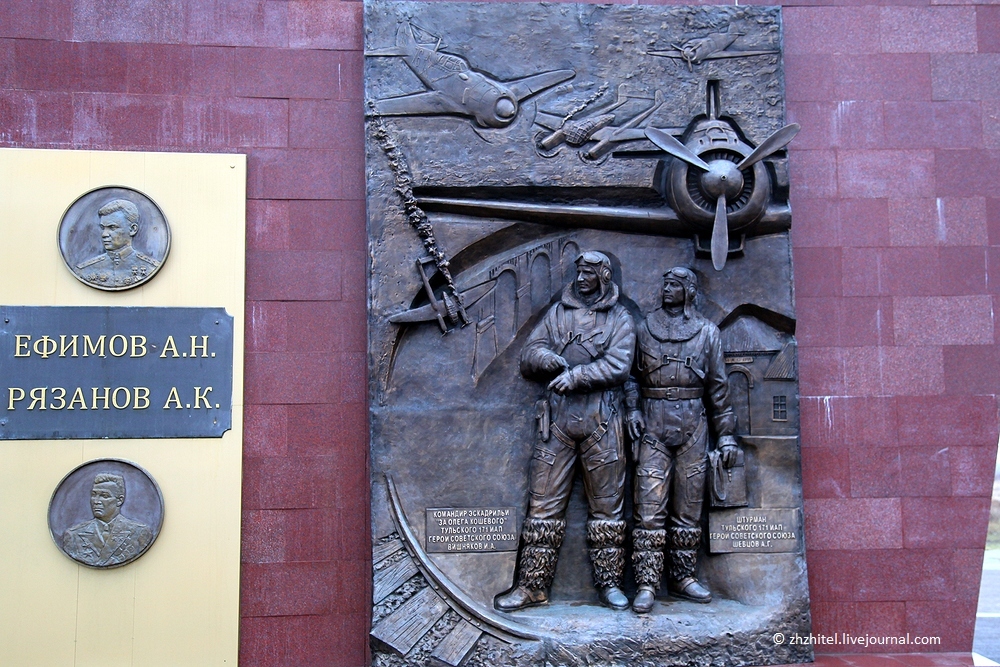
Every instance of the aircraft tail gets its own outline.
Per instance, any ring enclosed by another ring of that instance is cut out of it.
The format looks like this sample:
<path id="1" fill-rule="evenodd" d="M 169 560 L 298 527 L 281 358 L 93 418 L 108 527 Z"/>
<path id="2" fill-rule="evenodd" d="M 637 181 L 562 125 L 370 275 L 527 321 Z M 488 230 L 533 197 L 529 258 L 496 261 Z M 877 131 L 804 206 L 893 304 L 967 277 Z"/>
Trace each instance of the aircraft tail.
<path id="1" fill-rule="evenodd" d="M 366 57 L 405 57 L 413 54 L 417 45 L 410 24 L 401 24 L 397 30 L 396 37 L 396 46 L 364 52 Z"/>

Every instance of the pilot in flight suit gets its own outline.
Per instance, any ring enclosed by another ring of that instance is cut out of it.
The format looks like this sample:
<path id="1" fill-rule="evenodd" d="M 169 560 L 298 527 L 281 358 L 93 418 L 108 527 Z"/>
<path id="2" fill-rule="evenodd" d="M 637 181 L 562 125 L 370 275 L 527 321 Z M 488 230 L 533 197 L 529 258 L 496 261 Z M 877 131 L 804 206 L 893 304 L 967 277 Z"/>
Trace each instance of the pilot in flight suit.
<path id="1" fill-rule="evenodd" d="M 634 496 L 633 562 L 639 591 L 633 603 L 633 611 L 643 614 L 651 610 L 664 566 L 664 546 L 668 547 L 668 589 L 675 597 L 703 603 L 711 602 L 711 592 L 695 578 L 697 552 L 701 541 L 702 507 L 708 466 L 709 426 L 707 407 L 724 467 L 734 466 L 739 450 L 734 436 L 737 421 L 730 403 L 719 328 L 694 309 L 698 280 L 691 270 L 678 266 L 664 273 L 662 305 L 638 324 L 634 379 L 626 385 L 627 423 L 633 442 L 638 444 Z"/>
<path id="2" fill-rule="evenodd" d="M 576 261 L 578 278 L 564 288 L 560 300 L 551 307 L 530 335 L 521 357 L 522 376 L 547 383 L 548 398 L 539 402 L 539 436 L 531 463 L 529 508 L 522 531 L 517 585 L 495 599 L 495 607 L 504 612 L 546 602 L 566 528 L 565 515 L 577 463 L 581 464 L 589 511 L 587 534 L 595 584 L 602 603 L 617 610 L 628 608 L 628 601 L 620 589 L 624 564 L 624 490 L 626 467 L 622 421 L 622 388 L 632 366 L 635 342 L 633 318 L 619 302 L 619 288 L 613 281 L 610 259 L 600 252 L 584 252 Z"/>

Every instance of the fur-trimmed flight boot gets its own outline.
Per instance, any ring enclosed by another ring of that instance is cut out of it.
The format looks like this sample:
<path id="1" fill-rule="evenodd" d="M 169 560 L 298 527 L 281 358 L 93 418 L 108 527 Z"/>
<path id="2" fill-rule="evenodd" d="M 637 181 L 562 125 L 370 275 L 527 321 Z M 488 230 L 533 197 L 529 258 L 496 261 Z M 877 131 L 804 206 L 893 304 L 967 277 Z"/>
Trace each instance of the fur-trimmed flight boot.
<path id="1" fill-rule="evenodd" d="M 668 590 L 675 597 L 699 603 L 709 603 L 712 599 L 711 592 L 694 577 L 697 560 L 697 551 L 700 544 L 701 534 L 701 528 L 670 527 L 669 531 L 670 543 L 668 573 L 669 577 Z"/>
<path id="2" fill-rule="evenodd" d="M 623 610 L 629 607 L 628 599 L 621 590 L 625 559 L 623 546 L 624 542 L 626 525 L 624 521 L 599 520 L 589 520 L 587 524 L 587 536 L 590 547 L 589 553 L 593 568 L 594 581 L 602 604 L 616 610 Z"/>
<path id="3" fill-rule="evenodd" d="M 664 564 L 664 550 L 666 543 L 666 530 L 662 529 L 652 530 L 633 528 L 632 538 L 634 551 L 632 557 L 638 593 L 632 604 L 632 608 L 635 613 L 641 614 L 648 613 L 654 605 L 656 592 L 658 590 Z"/>
<path id="4" fill-rule="evenodd" d="M 524 523 L 521 535 L 522 544 L 519 556 L 518 578 L 517 585 L 507 592 L 496 597 L 494 601 L 495 608 L 500 611 L 509 612 L 548 602 L 548 593 L 554 577 L 558 556 L 558 551 L 563 541 L 566 529 L 566 521 L 558 519 L 539 519 L 528 517 Z"/>

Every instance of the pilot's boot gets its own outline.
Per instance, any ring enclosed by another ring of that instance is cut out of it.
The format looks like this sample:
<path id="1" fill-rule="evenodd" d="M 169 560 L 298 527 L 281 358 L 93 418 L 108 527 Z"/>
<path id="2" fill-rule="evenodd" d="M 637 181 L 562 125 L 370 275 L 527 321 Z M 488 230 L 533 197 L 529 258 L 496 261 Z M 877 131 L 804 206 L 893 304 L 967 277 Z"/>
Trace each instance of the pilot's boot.
<path id="1" fill-rule="evenodd" d="M 655 595 L 660 583 L 664 562 L 664 549 L 666 542 L 666 529 L 650 530 L 634 528 L 632 534 L 634 551 L 632 557 L 638 593 L 632 604 L 632 608 L 635 613 L 641 614 L 648 613 L 654 605 Z"/>
<path id="2" fill-rule="evenodd" d="M 699 603 L 710 603 L 712 598 L 711 592 L 694 577 L 701 534 L 701 528 L 670 527 L 669 573 L 668 590 L 675 597 Z"/>
<path id="3" fill-rule="evenodd" d="M 587 535 L 590 546 L 589 553 L 593 567 L 594 581 L 602 604 L 616 610 L 626 610 L 630 604 L 621 589 L 624 567 L 624 542 L 626 525 L 624 521 L 590 520 L 587 524 Z"/>
<path id="4" fill-rule="evenodd" d="M 559 550 L 565 534 L 566 521 L 556 519 L 538 519 L 527 517 L 523 526 L 521 535 L 522 543 L 519 559 L 518 584 L 506 593 L 499 595 L 495 598 L 494 605 L 497 610 L 508 612 L 536 605 L 547 603 L 549 590 L 555 573 Z"/>

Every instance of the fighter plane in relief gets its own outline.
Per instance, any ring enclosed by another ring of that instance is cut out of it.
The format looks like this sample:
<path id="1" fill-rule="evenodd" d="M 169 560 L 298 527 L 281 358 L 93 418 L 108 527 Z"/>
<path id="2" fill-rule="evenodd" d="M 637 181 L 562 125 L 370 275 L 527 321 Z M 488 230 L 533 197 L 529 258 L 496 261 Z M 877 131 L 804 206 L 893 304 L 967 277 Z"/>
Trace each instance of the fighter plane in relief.
<path id="1" fill-rule="evenodd" d="M 644 96 L 626 94 L 623 84 L 619 89 L 616 102 L 585 117 L 578 119 L 568 119 L 549 113 L 540 111 L 536 114 L 535 123 L 551 132 L 546 135 L 536 135 L 536 150 L 542 157 L 550 157 L 555 155 L 559 146 L 565 144 L 575 147 L 581 147 L 591 142 L 596 142 L 590 147 L 580 151 L 580 157 L 587 161 L 596 161 L 601 159 L 621 142 L 647 139 L 642 125 L 664 104 L 663 94 L 658 90 L 654 92 L 651 105 L 641 112 L 619 126 L 613 125 L 618 119 L 615 111 L 632 99 L 651 99 Z"/>
<path id="2" fill-rule="evenodd" d="M 693 66 L 707 60 L 779 54 L 777 50 L 729 50 L 730 46 L 743 34 L 734 29 L 734 25 L 730 24 L 726 32 L 712 33 L 702 37 L 688 40 L 681 44 L 671 45 L 672 49 L 659 51 L 648 51 L 647 55 L 684 60 L 689 70 L 693 70 Z"/>
<path id="3" fill-rule="evenodd" d="M 428 90 L 421 92 L 375 100 L 375 111 L 382 115 L 398 116 L 415 115 L 459 115 L 471 117 L 482 128 L 505 128 L 515 121 L 523 100 L 575 76 L 575 71 L 567 69 L 553 70 L 509 81 L 498 81 L 486 73 L 473 69 L 463 57 L 441 51 L 441 38 L 432 43 L 420 43 L 418 35 L 426 37 L 431 34 L 411 23 L 399 27 L 396 47 L 365 52 L 367 57 L 400 57 Z"/>
<path id="4" fill-rule="evenodd" d="M 720 116 L 719 81 L 707 82 L 706 114 L 695 117 L 679 140 L 670 130 L 652 127 L 643 128 L 644 136 L 662 152 L 654 177 L 657 197 L 640 190 L 628 191 L 619 187 L 614 202 L 604 202 L 602 191 L 580 192 L 575 202 L 555 190 L 547 197 L 540 196 L 541 187 L 522 199 L 524 193 L 514 188 L 507 197 L 495 191 L 464 191 L 459 188 L 420 188 L 415 191 L 418 203 L 426 210 L 482 217 L 501 217 L 562 227 L 581 227 L 672 236 L 694 236 L 697 251 L 711 256 L 715 270 L 723 270 L 729 255 L 743 252 L 743 238 L 787 231 L 790 227 L 790 210 L 786 201 L 774 199 L 773 177 L 763 162 L 785 148 L 799 130 L 797 123 L 782 127 L 754 147 L 747 143 L 733 120 Z M 624 197 L 630 201 L 627 205 L 620 201 Z"/>

